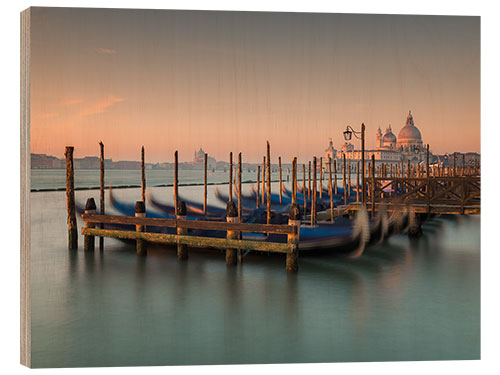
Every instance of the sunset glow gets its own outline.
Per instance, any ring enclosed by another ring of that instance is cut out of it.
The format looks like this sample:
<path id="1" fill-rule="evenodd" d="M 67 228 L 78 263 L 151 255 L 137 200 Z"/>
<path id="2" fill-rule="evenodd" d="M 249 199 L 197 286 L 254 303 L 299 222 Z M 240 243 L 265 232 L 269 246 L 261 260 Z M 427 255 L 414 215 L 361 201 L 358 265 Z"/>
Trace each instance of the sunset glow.
<path id="1" fill-rule="evenodd" d="M 411 110 L 424 143 L 429 143 L 434 153 L 480 151 L 480 17 L 405 16 L 236 12 L 164 11 L 46 8 L 33 8 L 32 20 L 31 123 L 31 151 L 62 157 L 66 145 L 74 145 L 76 157 L 98 154 L 100 140 L 106 145 L 106 156 L 115 160 L 139 160 L 141 145 L 145 146 L 148 162 L 172 161 L 174 151 L 179 150 L 180 160 L 192 160 L 194 150 L 201 147 L 217 160 L 225 160 L 230 151 L 241 151 L 246 162 L 262 161 L 267 139 L 271 143 L 273 157 L 308 159 L 324 152 L 330 137 L 338 148 L 344 143 L 342 132 L 348 124 L 357 129 L 363 121 L 367 129 L 367 148 L 374 148 L 377 127 L 384 129 L 390 124 L 397 136 Z"/>

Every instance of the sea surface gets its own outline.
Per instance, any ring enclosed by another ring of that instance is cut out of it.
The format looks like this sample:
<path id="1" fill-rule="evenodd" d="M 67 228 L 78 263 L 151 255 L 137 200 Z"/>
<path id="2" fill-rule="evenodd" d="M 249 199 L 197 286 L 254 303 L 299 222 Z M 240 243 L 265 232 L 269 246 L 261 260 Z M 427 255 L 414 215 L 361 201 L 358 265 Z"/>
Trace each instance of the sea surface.
<path id="1" fill-rule="evenodd" d="M 478 216 L 438 217 L 423 224 L 424 237 L 411 242 L 406 235 L 397 235 L 376 246 L 368 247 L 360 258 L 353 259 L 331 256 L 303 256 L 299 258 L 299 272 L 291 275 L 285 271 L 285 257 L 249 253 L 237 267 L 226 267 L 224 252 L 191 250 L 187 262 L 177 261 L 175 247 L 151 247 L 146 258 L 136 257 L 135 246 L 105 238 L 105 250 L 88 253 L 83 252 L 83 237 L 79 236 L 79 250 L 67 250 L 65 191 L 31 192 L 32 367 L 51 367 L 228 364 L 480 359 L 480 220 Z M 64 183 L 64 173 L 33 171 L 31 187 L 55 188 Z M 76 187 L 98 185 L 98 171 L 76 171 L 75 181 Z M 107 176 L 114 185 L 136 184 L 140 179 L 123 171 L 108 171 Z M 115 190 L 116 198 L 133 203 L 141 198 L 139 187 Z M 202 202 L 202 186 L 184 186 L 179 190 L 187 198 Z M 172 187 L 152 187 L 151 192 L 163 202 L 172 202 Z M 171 183 L 171 176 L 158 174 L 165 171 L 148 171 L 148 180 L 166 184 Z M 83 205 L 88 197 L 99 198 L 98 190 L 76 191 L 76 201 Z M 214 186 L 208 186 L 209 204 L 224 206 L 213 194 Z M 191 175 L 191 183 L 199 183 L 199 176 Z M 243 190 L 248 192 L 252 184 L 244 184 Z M 107 202 L 107 213 L 114 213 Z"/>

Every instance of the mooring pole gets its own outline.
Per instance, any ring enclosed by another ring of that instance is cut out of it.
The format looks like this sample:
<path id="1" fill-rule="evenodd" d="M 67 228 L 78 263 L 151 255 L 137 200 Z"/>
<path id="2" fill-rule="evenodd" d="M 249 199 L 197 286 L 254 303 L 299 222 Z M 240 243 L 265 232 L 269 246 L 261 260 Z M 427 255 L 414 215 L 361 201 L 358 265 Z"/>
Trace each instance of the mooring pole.
<path id="1" fill-rule="evenodd" d="M 271 175 L 270 150 L 270 145 L 268 141 L 267 144 L 267 224 L 271 224 Z"/>
<path id="2" fill-rule="evenodd" d="M 203 211 L 203 215 L 206 215 L 207 211 L 207 165 L 208 159 L 207 161 L 208 156 L 206 152 L 204 155 L 204 194 Z"/>
<path id="3" fill-rule="evenodd" d="M 317 176 L 317 160 L 315 156 L 313 159 L 313 187 L 312 196 L 311 217 L 311 225 L 315 225 L 316 223 L 316 204 L 317 184 L 316 178 Z"/>
<path id="4" fill-rule="evenodd" d="M 141 199 L 145 204 L 145 196 L 146 184 L 145 167 L 145 163 L 144 146 L 142 146 L 141 151 Z"/>
<path id="5" fill-rule="evenodd" d="M 311 161 L 309 161 L 308 178 L 308 190 L 307 195 L 308 195 L 307 199 L 310 200 L 311 200 Z M 312 211 L 312 208 L 311 209 Z"/>
<path id="6" fill-rule="evenodd" d="M 296 233 L 292 234 L 288 234 L 287 238 L 288 244 L 292 244 L 293 249 L 286 253 L 286 270 L 290 272 L 296 272 L 298 269 L 298 253 L 300 225 L 301 222 L 300 217 L 300 209 L 298 203 L 293 203 L 290 208 L 289 215 L 289 220 L 288 224 L 296 227 Z"/>
<path id="7" fill-rule="evenodd" d="M 176 150 L 174 154 L 174 207 L 176 214 L 178 211 L 178 151 Z"/>
<path id="8" fill-rule="evenodd" d="M 137 255 L 142 256 L 148 255 L 147 254 L 147 245 L 146 241 L 141 239 L 137 239 L 136 242 L 136 249 Z M 146 217 L 146 211 L 144 202 L 140 201 L 137 201 L 135 207 L 135 217 Z M 144 232 L 145 230 L 145 226 L 141 225 L 136 225 L 136 232 Z"/>
<path id="9" fill-rule="evenodd" d="M 266 158 L 264 155 L 263 159 L 262 172 L 262 192 L 261 203 L 263 207 L 265 203 L 265 178 L 266 162 Z"/>
<path id="10" fill-rule="evenodd" d="M 330 207 L 331 221 L 333 224 L 334 220 L 334 209 L 333 200 L 332 181 L 332 162 L 330 157 L 329 160 L 328 166 L 329 172 L 329 184 L 328 184 L 330 200 Z"/>
<path id="11" fill-rule="evenodd" d="M 233 174 L 233 165 L 232 152 L 230 152 L 229 156 L 230 162 L 229 160 L 230 165 L 229 170 L 229 201 L 232 201 L 232 192 Z"/>
<path id="12" fill-rule="evenodd" d="M 84 238 L 84 250 L 87 251 L 94 251 L 95 245 L 95 236 L 89 235 L 85 235 Z M 96 214 L 96 205 L 94 199 L 95 198 L 88 198 L 85 208 L 85 214 Z M 85 227 L 88 228 L 95 228 L 95 223 L 85 222 Z"/>
<path id="13" fill-rule="evenodd" d="M 306 178 L 305 164 L 303 164 L 303 169 L 302 167 L 303 175 L 302 191 L 304 203 L 304 218 L 307 213 L 307 205 L 306 192 L 306 188 L 305 184 Z"/>
<path id="14" fill-rule="evenodd" d="M 256 202 L 256 206 L 257 210 L 259 208 L 260 198 L 260 166 L 259 164 L 257 171 L 257 191 Z"/>
<path id="15" fill-rule="evenodd" d="M 281 161 L 281 157 L 278 158 L 279 166 L 279 199 L 281 205 L 282 203 L 282 170 Z"/>
<path id="16" fill-rule="evenodd" d="M 371 157 L 372 169 L 371 175 L 372 181 L 371 197 L 372 201 L 372 211 L 371 214 L 373 219 L 375 215 L 375 156 L 373 153 Z"/>
<path id="17" fill-rule="evenodd" d="M 187 247 L 178 240 L 177 243 L 177 256 L 179 260 L 184 260 L 188 259 L 188 252 Z M 186 205 L 184 201 L 180 201 L 178 205 L 178 210 L 176 213 L 176 219 L 179 220 L 186 220 L 187 216 L 187 210 Z M 184 228 L 177 226 L 177 235 L 183 235 L 187 234 L 187 228 Z"/>
<path id="18" fill-rule="evenodd" d="M 242 156 L 241 151 L 238 155 L 238 207 L 238 218 L 239 222 L 242 222 L 242 190 L 241 192 L 242 186 Z M 242 233 L 243 232 L 239 232 L 239 239 L 241 239 Z M 239 251 L 240 262 L 241 260 L 241 252 Z"/>
<path id="19" fill-rule="evenodd" d="M 68 234 L 68 249 L 78 249 L 77 225 L 75 209 L 74 177 L 74 173 L 73 154 L 74 146 L 67 146 L 65 150 L 66 166 L 66 194 L 67 212 Z"/>
<path id="20" fill-rule="evenodd" d="M 100 148 L 100 214 L 103 215 L 105 214 L 105 193 L 104 189 L 105 179 L 105 174 L 104 151 L 104 146 L 102 142 L 99 142 Z M 104 237 L 99 237 L 99 250 L 103 252 L 104 246 Z M 100 229 L 104 229 L 104 225 L 102 222 L 100 225 Z"/>
<path id="21" fill-rule="evenodd" d="M 322 164 L 323 159 L 324 158 L 320 157 L 320 171 L 319 188 L 319 194 L 320 200 L 322 197 L 322 189 L 323 171 L 323 162 Z"/>
<path id="22" fill-rule="evenodd" d="M 344 205 L 347 205 L 347 190 L 346 171 L 346 156 L 344 152 L 343 155 L 343 178 L 344 196 Z"/>
<path id="23" fill-rule="evenodd" d="M 238 214 L 236 206 L 233 201 L 228 201 L 226 209 L 226 219 L 228 223 L 238 223 Z M 226 249 L 226 265 L 237 265 L 237 249 Z M 238 232 L 227 230 L 227 239 L 238 239 Z"/>

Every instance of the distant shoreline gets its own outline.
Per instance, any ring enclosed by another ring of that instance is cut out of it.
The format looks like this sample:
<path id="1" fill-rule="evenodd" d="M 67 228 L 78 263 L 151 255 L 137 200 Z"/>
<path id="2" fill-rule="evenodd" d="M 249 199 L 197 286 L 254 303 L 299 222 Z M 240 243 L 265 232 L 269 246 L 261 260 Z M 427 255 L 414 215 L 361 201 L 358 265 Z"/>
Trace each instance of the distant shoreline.
<path id="1" fill-rule="evenodd" d="M 31 189 L 30 192 L 47 192 L 60 191 L 64 191 L 66 190 L 65 186 L 60 188 L 49 188 Z M 117 186 L 111 186 L 112 189 L 125 189 L 140 188 L 142 185 L 121 185 Z M 101 188 L 98 186 L 91 187 L 75 187 L 74 189 L 75 191 L 90 190 L 98 190 Z M 230 182 L 211 182 L 206 184 L 207 186 L 220 185 L 228 185 Z M 195 183 L 183 184 L 179 183 L 178 187 L 185 186 L 203 186 L 203 183 Z M 171 184 L 163 184 L 151 186 L 146 187 L 173 187 L 173 183 Z M 254 183 L 258 182 L 255 180 L 247 180 L 242 182 L 242 184 Z M 272 183 L 279 182 L 279 179 L 275 180 L 271 180 Z M 109 186 L 104 189 L 109 190 L 110 188 Z M 298 181 L 302 181 L 299 178 Z"/>

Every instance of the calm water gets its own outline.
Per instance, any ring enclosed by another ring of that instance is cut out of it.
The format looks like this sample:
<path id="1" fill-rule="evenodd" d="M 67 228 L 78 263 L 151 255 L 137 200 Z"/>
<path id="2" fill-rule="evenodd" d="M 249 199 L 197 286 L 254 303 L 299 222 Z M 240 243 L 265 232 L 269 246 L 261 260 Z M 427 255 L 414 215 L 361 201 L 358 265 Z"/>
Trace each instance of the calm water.
<path id="1" fill-rule="evenodd" d="M 106 252 L 87 254 L 82 251 L 83 237 L 79 238 L 79 251 L 68 251 L 64 192 L 32 192 L 32 363 L 34 367 L 57 367 L 311 362 L 479 359 L 480 352 L 480 217 L 439 218 L 424 225 L 424 236 L 417 242 L 410 242 L 406 235 L 395 236 L 379 246 L 368 248 L 359 259 L 325 257 L 300 257 L 298 274 L 286 274 L 283 256 L 247 255 L 244 264 L 233 268 L 226 267 L 223 253 L 191 251 L 187 262 L 178 262 L 173 248 L 153 248 L 146 259 L 135 256 L 135 248 L 111 239 L 105 239 Z M 116 190 L 117 197 L 133 202 L 140 198 L 140 189 Z M 200 200 L 200 187 L 192 186 L 181 189 L 183 195 Z M 172 196 L 171 188 L 152 188 L 154 194 L 167 202 Z M 90 196 L 98 197 L 98 191 L 78 191 L 75 198 L 82 203 Z M 209 186 L 209 202 L 214 203 L 213 188 Z"/>

